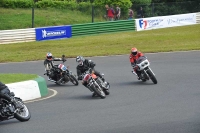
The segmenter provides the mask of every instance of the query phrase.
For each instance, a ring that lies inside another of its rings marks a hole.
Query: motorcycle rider
[[[53,81],[53,79],[55,75],[56,74],[52,71],[50,70],[53,68],[55,68],[54,63],[54,61],[66,61],[65,57],[64,59],[65,55],[62,55],[62,58],[57,58],[53,57],[52,53],[48,52],[46,55],[46,59],[44,61],[45,70],[48,77],[48,81],[49,80],[56,82],[54,79]]]
[[[136,60],[140,57],[145,55],[139,51],[138,51],[136,47],[134,47],[131,49],[131,53],[129,57],[130,58],[131,66],[133,67],[134,71],[137,75],[138,77],[138,81],[140,79],[140,75],[141,75],[140,71],[138,71],[136,65]]]
[[[82,80],[83,79],[82,74],[87,71],[91,68],[91,69],[94,73],[95,75],[101,78],[104,83],[105,80],[99,72],[94,69],[94,67],[96,64],[91,60],[85,59],[85,58],[81,56],[77,56],[76,59],[77,64],[78,62],[77,68],[76,66],[77,72],[78,80]],[[84,82],[83,80],[82,84],[86,87],[87,87],[87,82]],[[93,93],[93,96],[95,96],[95,93]]]
[[[16,102],[15,101],[10,95],[10,91],[8,87],[3,83],[0,81],[0,97],[4,98],[8,101],[13,103],[16,108],[24,108]]]

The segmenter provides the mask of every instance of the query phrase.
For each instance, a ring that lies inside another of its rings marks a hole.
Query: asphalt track
[[[111,86],[110,93],[112,94],[103,99],[97,97],[93,98],[91,96],[91,92],[80,84],[79,86],[74,86],[70,83],[64,86],[58,86],[53,83],[47,81],[48,87],[57,91],[57,95],[48,99],[27,104],[32,114],[30,121],[21,123],[15,119],[7,121],[0,122],[0,133],[200,133],[200,51],[193,51],[191,52],[163,53],[155,54],[146,54],[151,63],[151,67],[155,74],[158,80],[158,84],[154,85],[151,81],[143,82],[137,80],[135,76],[131,72],[131,68],[128,55],[103,57],[94,57],[90,58],[97,63],[96,69],[104,73],[106,80],[110,82]],[[0,73],[34,73],[46,78],[43,74],[44,72],[43,61],[36,61],[34,62],[13,63],[5,64],[0,64]],[[75,73],[75,59],[69,59],[65,64],[69,65],[71,70]]]

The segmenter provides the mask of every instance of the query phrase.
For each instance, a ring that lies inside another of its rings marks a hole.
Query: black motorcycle
[[[27,121],[31,118],[31,115],[29,109],[27,107],[20,98],[16,97],[15,96],[13,92],[12,92],[9,94],[12,99],[12,102],[10,102],[7,100],[3,98],[0,98],[0,121],[2,121],[16,118],[18,120],[22,122]],[[18,106],[16,108],[16,106],[13,102],[17,103]]]
[[[56,65],[53,66],[53,69],[52,67],[50,71],[51,79],[52,80],[48,80],[55,83],[59,85],[63,85],[69,82],[69,81],[73,83],[74,85],[78,85],[78,80],[77,80],[75,75],[70,71],[69,71],[68,67],[65,66],[64,63],[66,60],[63,60],[63,63]],[[47,75],[47,73],[43,74],[46,75]]]

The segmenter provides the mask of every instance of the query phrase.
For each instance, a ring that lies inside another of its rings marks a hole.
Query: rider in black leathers
[[[55,67],[54,65],[54,61],[65,61],[67,60],[63,57],[65,57],[64,54],[62,58],[57,58],[53,57],[52,53],[48,52],[46,55],[46,59],[44,61],[45,70],[48,77],[49,77],[48,80],[53,80],[54,82],[53,78],[55,75],[56,74],[52,71],[50,70]]]
[[[4,84],[1,82],[0,83],[0,97],[5,98],[7,101],[12,102],[13,102],[14,106],[18,108],[19,106],[21,109],[21,106],[16,103],[12,98],[10,95],[10,91],[8,87]]]
[[[83,77],[82,76],[83,73],[89,70],[90,67],[94,72],[94,74],[98,76],[104,81],[104,79],[100,73],[94,69],[95,64],[96,65],[93,61],[86,59],[85,59],[81,56],[77,56],[76,59],[77,64],[78,62],[77,68],[76,66],[77,72],[78,80],[82,80]]]

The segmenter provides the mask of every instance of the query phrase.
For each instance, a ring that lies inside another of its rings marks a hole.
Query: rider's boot
[[[94,93],[96,92],[93,92],[92,97],[98,96]]]
[[[136,70],[135,72],[137,75],[137,79],[140,80],[141,78],[141,73]]]
[[[103,89],[104,93],[107,95],[109,95],[110,94],[109,89]]]

